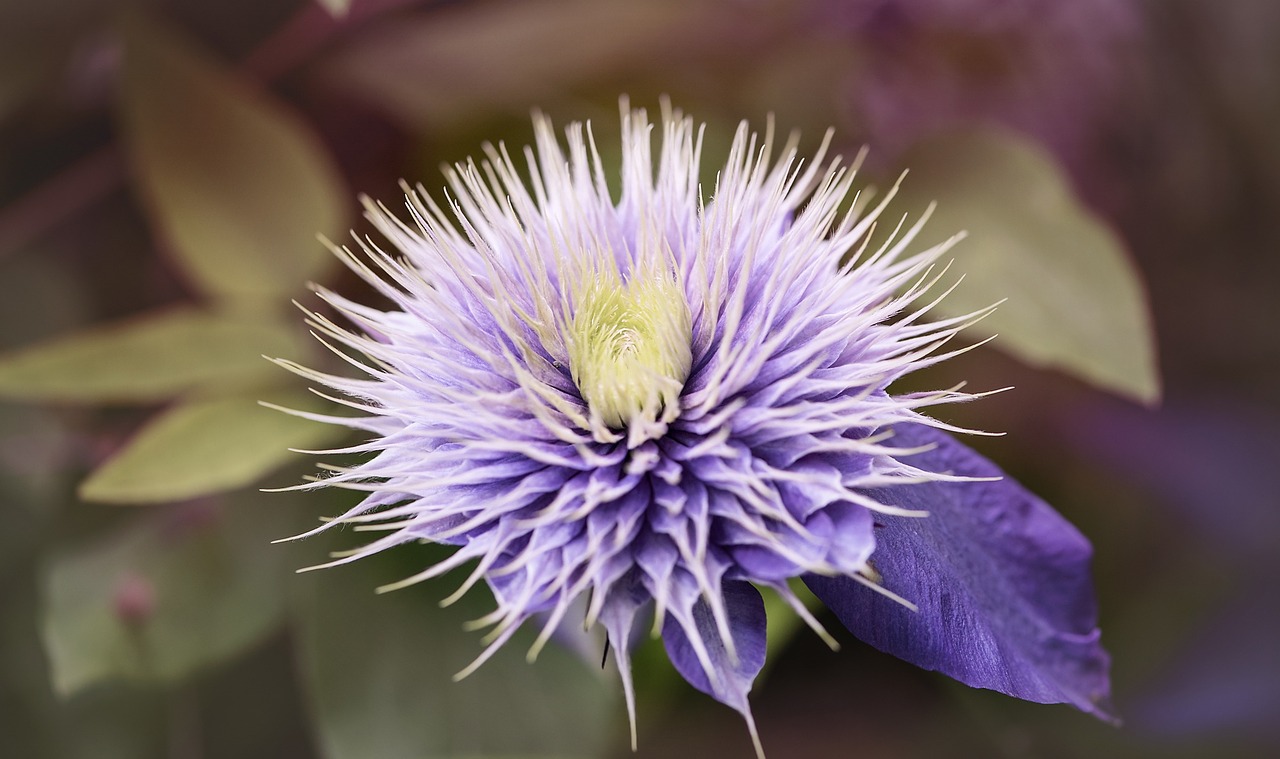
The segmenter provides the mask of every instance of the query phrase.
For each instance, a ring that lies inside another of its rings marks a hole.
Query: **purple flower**
[[[362,378],[325,375],[282,361],[295,372],[340,391],[362,417],[312,417],[366,431],[370,439],[346,451],[368,454],[362,464],[301,487],[343,486],[368,493],[359,505],[326,526],[357,523],[387,534],[332,565],[421,539],[457,546],[455,554],[396,586],[475,564],[454,599],[483,579],[497,599],[486,649],[459,677],[479,666],[531,617],[542,627],[531,658],[584,598],[587,626],[603,625],[621,673],[634,733],[634,705],[628,659],[638,624],[649,620],[684,679],[743,714],[759,749],[747,696],[765,656],[765,614],[758,587],[776,591],[818,633],[831,640],[787,582],[802,579],[856,635],[884,650],[969,683],[1041,702],[1066,702],[1100,714],[1107,694],[1107,657],[1099,646],[1087,569],[1090,545],[1054,511],[938,429],[953,429],[920,411],[976,396],[956,390],[892,395],[894,380],[963,350],[945,346],[981,315],[925,322],[947,243],[911,256],[905,253],[922,222],[898,231],[883,247],[870,248],[867,236],[891,196],[841,215],[854,173],[820,154],[803,166],[790,142],[775,162],[771,129],[762,139],[741,126],[708,200],[699,185],[700,131],[679,113],[665,113],[660,125],[624,107],[620,201],[613,201],[590,132],[572,125],[566,154],[547,119],[536,119],[537,148],[525,150],[529,182],[504,148],[486,147],[487,161],[447,172],[452,195],[446,210],[421,192],[409,194],[409,223],[370,203],[367,215],[396,250],[392,254],[361,240],[362,255],[341,249],[341,258],[398,308],[383,312],[321,289],[320,296],[354,324],[352,331],[312,313],[316,329],[350,351]],[[653,129],[662,131],[659,152],[650,152]]]

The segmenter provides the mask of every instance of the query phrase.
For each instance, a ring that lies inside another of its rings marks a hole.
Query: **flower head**
[[[957,390],[894,395],[894,380],[955,353],[947,343],[982,314],[926,322],[945,244],[908,255],[919,221],[874,248],[867,240],[890,198],[840,214],[854,178],[837,160],[800,163],[794,141],[781,146],[742,127],[708,196],[698,182],[702,138],[691,120],[668,110],[657,125],[623,106],[621,196],[613,199],[590,132],[574,124],[564,149],[547,119],[536,118],[536,148],[525,150],[529,182],[504,147],[486,147],[487,160],[449,170],[450,201],[444,209],[423,192],[409,193],[409,222],[371,203],[367,215],[396,250],[390,254],[362,240],[362,253],[337,252],[397,308],[381,312],[320,288],[320,296],[354,324],[350,330],[312,313],[313,325],[350,351],[362,378],[327,375],[282,363],[341,392],[363,417],[315,417],[367,431],[372,438],[347,450],[369,454],[364,462],[305,487],[339,486],[368,491],[359,505],[329,524],[378,523],[388,532],[337,564],[420,539],[457,546],[451,557],[404,581],[417,582],[475,562],[458,595],[484,579],[496,599],[489,645],[464,674],[482,663],[528,620],[542,626],[532,656],[584,598],[587,626],[602,625],[615,654],[635,729],[628,657],[637,620],[650,614],[674,665],[690,683],[743,713],[755,737],[747,695],[765,657],[765,619],[759,588],[771,588],[829,640],[787,581],[801,577],[857,634],[883,649],[977,685],[1040,701],[1066,701],[1094,711],[1106,692],[1106,657],[1098,646],[1087,574],[1088,544],[1053,511],[948,436],[921,409],[975,397]]]

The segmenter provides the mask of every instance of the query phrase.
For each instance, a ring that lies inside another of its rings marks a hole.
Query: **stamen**
[[[632,424],[674,421],[679,411],[679,396],[692,364],[690,311],[679,282],[669,273],[639,270],[625,283],[618,272],[605,268],[587,276],[576,297],[575,309],[566,334],[571,375],[593,414],[611,429],[622,429]]]

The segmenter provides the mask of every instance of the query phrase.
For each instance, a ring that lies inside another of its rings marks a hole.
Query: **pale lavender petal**
[[[608,642],[614,652],[616,664],[623,686],[630,727],[632,748],[636,749],[637,735],[634,687],[630,663],[630,656],[633,643],[632,637],[636,624],[636,619],[642,608],[651,605],[650,597],[640,582],[629,574],[611,586],[599,616],[600,623],[605,627]]]

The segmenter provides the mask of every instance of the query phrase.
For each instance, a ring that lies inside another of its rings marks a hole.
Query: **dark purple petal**
[[[972,686],[992,689],[1023,699],[1045,703],[1068,703],[1105,719],[1112,719],[1109,709],[1109,657],[1100,645],[1095,603],[1088,571],[1092,550],[1087,540],[1052,508],[1006,476],[996,482],[936,482],[898,486],[875,493],[886,502],[930,512],[926,518],[881,517],[873,563],[882,576],[884,587],[919,605],[916,613],[848,578],[806,576],[805,582],[855,636],[878,648],[924,668],[940,671]],[[937,446],[929,452],[903,457],[904,462],[925,470],[980,477],[1003,476],[996,466],[942,432],[918,425],[898,425],[890,444],[896,447]]]
[[[701,597],[693,606],[690,620],[697,635],[706,649],[715,675],[714,681],[708,675],[698,657],[681,622],[673,615],[668,615],[662,633],[666,651],[675,668],[691,685],[739,711],[750,720],[747,697],[754,679],[764,664],[766,648],[766,619],[763,601],[758,591],[749,582],[727,581],[723,585],[723,599],[738,660],[733,661],[720,636],[709,604]]]

